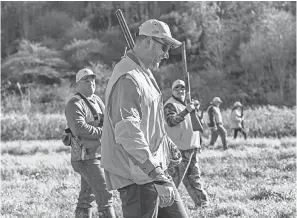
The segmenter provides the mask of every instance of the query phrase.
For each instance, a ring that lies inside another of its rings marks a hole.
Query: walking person
[[[67,104],[65,112],[67,123],[72,136],[70,139],[71,147],[71,163],[74,171],[80,174],[81,180],[81,184],[75,215],[76,218],[92,218],[91,204],[95,199],[98,207],[99,218],[116,218],[112,203],[112,193],[107,191],[103,168],[101,168],[100,163],[101,156],[100,151],[103,120],[103,116],[105,108],[103,103],[99,96],[95,95],[95,75],[92,70],[85,68],[76,73],[76,86],[77,93],[71,97]]]
[[[239,131],[240,132],[243,134],[245,140],[247,139],[247,135],[244,129],[243,123],[244,119],[243,112],[243,108],[242,104],[238,101],[236,101],[233,106],[231,113],[230,119],[231,123],[231,129],[233,129],[234,133],[234,139],[236,139]]]
[[[164,123],[163,103],[162,94],[150,69],[157,68],[162,60],[170,58],[168,52],[171,47],[176,48],[182,44],[172,37],[170,30],[167,24],[161,21],[152,19],[146,21],[139,27],[139,31],[135,40],[135,46],[116,64],[106,89],[106,107],[102,140],[102,163],[105,170],[106,180],[107,186],[109,190],[118,190],[122,203],[122,210],[124,218],[184,218],[188,217],[182,201],[175,186],[167,172],[168,166],[179,164],[181,160],[181,155],[177,148],[168,137],[165,130]]]
[[[220,105],[222,102],[220,98],[218,97],[214,97],[212,101],[211,100],[210,105],[207,110],[209,119],[209,121],[208,125],[211,131],[211,133],[210,146],[214,146],[214,145],[219,135],[221,138],[221,140],[223,145],[223,149],[226,150],[228,148],[227,145],[227,139],[226,141],[227,132],[223,125],[223,121],[220,109]]]
[[[199,109],[199,101],[193,101],[187,104],[185,102],[186,95],[185,86],[185,82],[181,80],[175,80],[172,86],[172,95],[164,105],[164,112],[167,125],[165,125],[166,129],[168,135],[177,146],[182,154],[182,163],[174,168],[169,169],[169,172],[177,188],[182,181],[184,185],[195,204],[195,208],[208,205],[208,198],[201,181],[201,171],[200,171],[198,155],[201,144],[199,131],[193,131],[190,114],[194,110]]]

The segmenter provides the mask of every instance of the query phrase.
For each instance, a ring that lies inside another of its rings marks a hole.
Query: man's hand
[[[175,199],[175,195],[174,188],[172,184],[173,183],[167,182],[163,184],[156,184],[155,182],[155,187],[157,191],[159,198],[159,207],[163,208],[164,207],[171,206],[173,203]]]
[[[194,105],[196,109],[199,109],[200,105],[200,102],[197,100],[193,100]]]
[[[193,111],[194,110],[195,110],[194,102],[192,101],[186,105],[186,108],[189,113]]]

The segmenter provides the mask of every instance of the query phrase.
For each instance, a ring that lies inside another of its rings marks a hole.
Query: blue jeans
[[[101,168],[99,159],[90,159],[92,160],[76,161],[71,162],[73,168],[75,172],[79,173],[81,176],[81,188],[78,199],[77,208],[91,208],[92,206],[91,204],[95,199],[98,207],[98,211],[104,211],[112,207],[112,192],[107,191],[103,168]]]
[[[154,183],[147,183],[149,184],[139,185],[135,184],[129,185],[120,189],[118,189],[122,203],[122,210],[124,218],[188,218],[184,205],[177,190],[174,185],[175,190],[176,198],[174,202],[171,206],[162,208],[158,208],[159,202],[158,194],[155,188]]]

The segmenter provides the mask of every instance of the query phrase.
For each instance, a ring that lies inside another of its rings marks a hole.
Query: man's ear
[[[153,42],[151,41],[153,41],[152,38],[153,37],[147,37],[145,40],[145,48],[151,49],[153,44]]]

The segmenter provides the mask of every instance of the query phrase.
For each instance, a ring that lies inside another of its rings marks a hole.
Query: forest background
[[[112,1],[107,2],[33,1],[1,2],[1,117],[1,217],[73,217],[80,186],[79,175],[73,171],[70,162],[70,148],[63,145],[60,139],[66,125],[64,113],[65,103],[74,91],[75,83],[75,75],[79,69],[90,66],[98,76],[96,94],[104,99],[105,89],[114,65],[123,56],[126,44],[114,13],[117,9],[121,8],[133,35],[141,23],[150,18],[156,18],[169,24],[173,36],[181,41],[186,41],[187,49],[188,69],[190,73],[193,98],[199,99],[204,110],[214,96],[220,96],[223,101],[222,110],[223,121],[228,133],[228,151],[221,151],[222,143],[218,140],[214,148],[205,148],[199,156],[206,188],[211,200],[210,207],[200,210],[189,210],[193,203],[183,186],[180,192],[190,217],[225,218],[229,217],[276,218],[287,218],[296,217],[296,43],[296,2],[242,2],[238,1],[228,2],[173,2],[166,1],[134,2]],[[170,50],[170,58],[161,64],[160,68],[153,72],[162,90],[165,101],[171,94],[171,85],[174,80],[183,78],[182,72],[181,49]],[[232,139],[232,133],[229,119],[232,105],[237,99],[244,104],[245,128],[248,134],[248,141],[242,138]],[[115,205],[118,215],[122,214],[118,192],[115,196]],[[209,129],[205,128],[203,140],[207,146],[209,138]]]
[[[136,32],[139,25],[146,20],[153,18],[161,20],[169,24],[173,37],[186,42],[188,67],[191,77],[191,87],[193,98],[199,99],[204,109],[214,96],[220,96],[223,101],[222,108],[230,108],[237,99],[246,105],[275,105],[296,106],[296,2],[220,2],[216,1],[190,2],[149,2],[127,1],[91,2],[45,1],[41,2],[27,1],[1,2],[1,112],[44,113],[63,113],[66,101],[74,90],[75,73],[83,67],[91,67],[98,76],[96,93],[104,99],[105,88],[114,66],[123,55],[126,44],[114,12],[118,9],[122,9],[132,34]],[[170,50],[170,58],[162,63],[159,69],[153,72],[163,92],[165,101],[171,94],[171,85],[174,80],[183,78],[181,56],[181,49]]]

